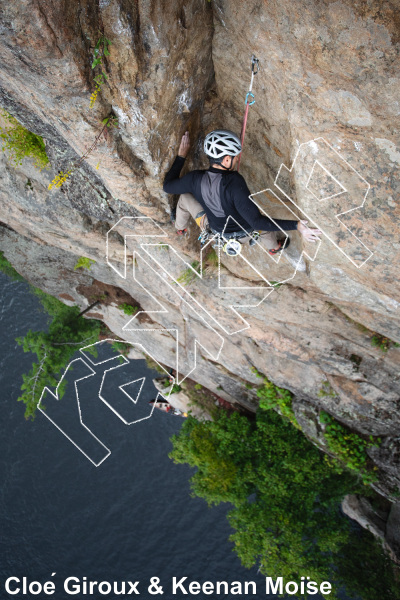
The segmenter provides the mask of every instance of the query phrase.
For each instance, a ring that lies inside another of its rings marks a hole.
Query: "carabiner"
[[[249,106],[253,105],[255,102],[255,97],[253,93],[251,92],[249,92],[246,94],[245,105],[249,104]],[[248,102],[249,95],[250,96],[254,99],[250,102]]]
[[[199,242],[200,240],[201,245],[203,245],[208,241],[209,237],[209,233],[207,230],[203,230],[200,234],[198,238]]]
[[[241,243],[237,240],[232,238],[232,239],[227,240],[222,249],[229,256],[236,256],[240,254],[242,248]]]
[[[254,75],[258,73],[259,69],[259,59],[257,59],[253,54],[252,59],[252,72]]]

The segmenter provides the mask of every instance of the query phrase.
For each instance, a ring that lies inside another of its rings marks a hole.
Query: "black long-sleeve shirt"
[[[201,182],[204,175],[207,171],[199,170],[192,171],[180,178],[179,176],[185,161],[183,157],[177,156],[171,168],[165,176],[163,187],[164,191],[171,194],[191,193],[201,205],[206,212],[210,227],[216,231],[221,232],[225,229],[227,233],[240,230],[237,224],[247,231],[257,230],[270,231],[277,231],[281,229],[287,231],[297,229],[297,221],[276,219],[274,224],[271,219],[262,215],[257,207],[249,198],[250,192],[244,179],[237,171],[227,171],[211,167],[207,170],[222,175],[219,192],[223,211],[226,216],[217,216],[206,203],[203,197],[201,189]],[[232,217],[237,223],[230,219],[225,227],[228,215]]]

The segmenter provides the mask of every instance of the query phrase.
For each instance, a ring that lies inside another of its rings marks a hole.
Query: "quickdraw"
[[[246,95],[245,104],[246,108],[245,109],[244,117],[240,139],[241,137],[242,153],[243,151],[244,141],[247,122],[249,107],[255,103],[255,97],[252,91],[254,76],[258,73],[259,69],[259,60],[253,54],[251,61],[251,79],[249,89]],[[237,171],[239,171],[241,157],[241,153],[238,160]]]

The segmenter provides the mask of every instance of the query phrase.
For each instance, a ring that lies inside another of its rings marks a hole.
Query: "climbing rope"
[[[198,238],[202,246],[206,244],[210,240],[214,240],[213,248],[223,251],[230,256],[237,256],[241,251],[241,245],[240,238],[250,236],[249,245],[252,246],[257,243],[261,233],[255,230],[249,233],[245,232],[235,232],[232,234],[222,234],[208,228],[209,229],[202,230]],[[255,98],[252,92],[254,78],[259,70],[259,60],[253,54],[251,61],[251,79],[249,88],[245,100],[246,105],[240,138],[243,152],[244,141],[248,115],[249,106],[255,103]],[[239,171],[240,162],[242,151],[238,159],[237,171]]]
[[[249,89],[246,95],[245,104],[246,107],[245,110],[240,139],[241,138],[242,151],[243,151],[244,141],[247,122],[249,107],[255,103],[255,98],[252,92],[254,77],[259,71],[259,60],[253,54],[251,61],[251,79]],[[241,157],[240,153],[238,162],[237,171],[239,171]]]

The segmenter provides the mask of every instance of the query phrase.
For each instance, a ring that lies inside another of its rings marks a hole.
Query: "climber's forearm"
[[[180,173],[185,161],[185,157],[177,156],[174,161],[170,169],[166,175],[164,179],[163,188],[164,191],[171,194],[177,194],[184,193],[188,190],[181,189],[184,187],[184,178],[180,179]]]

